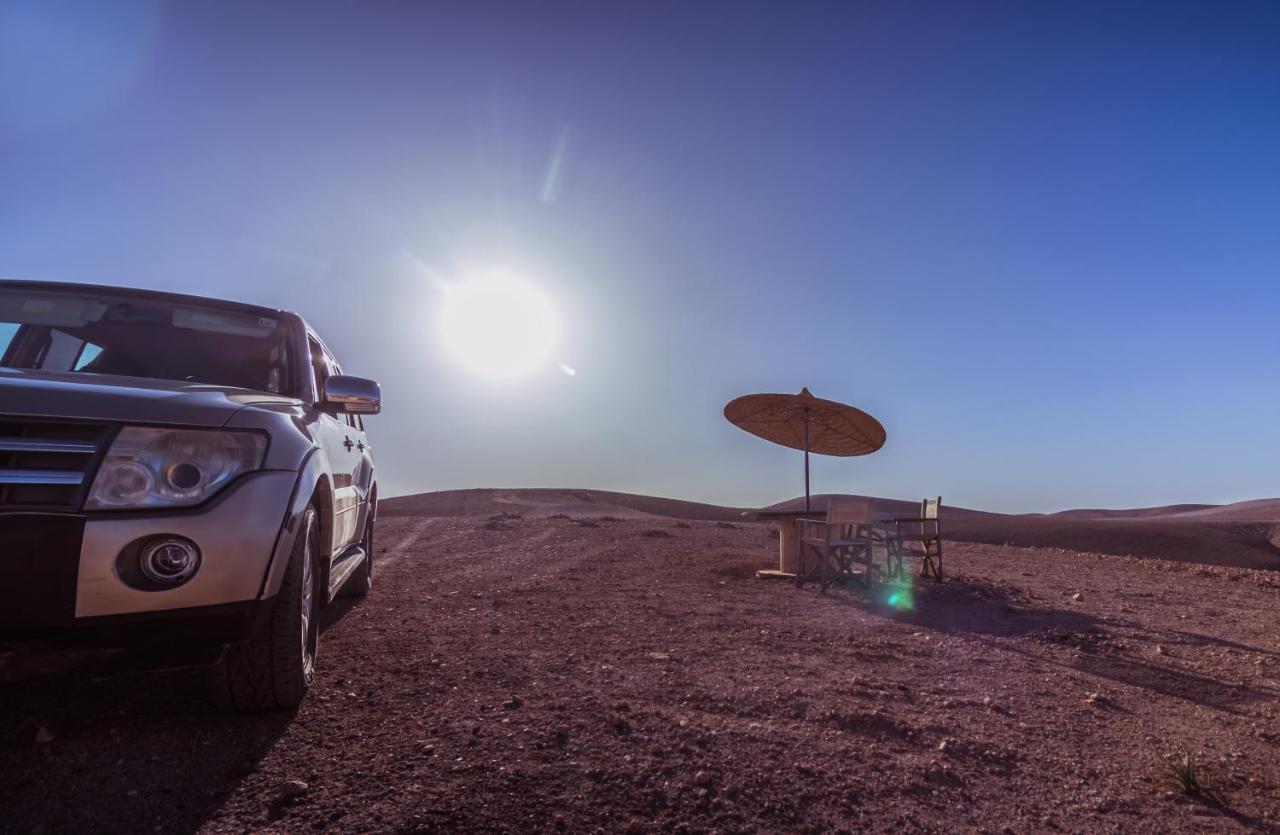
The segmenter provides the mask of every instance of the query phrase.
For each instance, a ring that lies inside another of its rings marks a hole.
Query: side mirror
[[[325,380],[324,387],[321,398],[323,408],[339,412],[358,414],[378,414],[381,409],[381,392],[379,384],[373,380],[347,375],[332,375]]]

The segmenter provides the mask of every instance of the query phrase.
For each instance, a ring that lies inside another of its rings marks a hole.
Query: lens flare
[[[889,607],[901,611],[908,611],[914,609],[914,600],[911,575],[908,574],[895,585],[886,587],[883,602]]]

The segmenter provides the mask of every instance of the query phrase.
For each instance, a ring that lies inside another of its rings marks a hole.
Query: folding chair
[[[829,500],[825,520],[811,519],[798,519],[797,524],[800,543],[800,558],[795,581],[798,587],[810,580],[816,580],[824,592],[833,582],[855,579],[865,587],[870,585],[874,568],[872,560],[873,534],[872,501],[845,497],[833,497]],[[854,564],[862,565],[862,571],[854,571]]]
[[[894,574],[894,562],[897,567],[897,575],[902,573],[903,544],[907,542],[918,543],[922,549],[921,577],[930,577],[939,582],[943,581],[942,566],[943,548],[940,527],[941,496],[923,500],[919,517],[895,517],[887,521],[895,527],[885,534],[890,574]]]

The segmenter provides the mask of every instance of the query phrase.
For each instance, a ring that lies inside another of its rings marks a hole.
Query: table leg
[[[779,571],[785,574],[794,574],[798,571],[799,557],[797,527],[796,520],[792,518],[784,518],[779,520]]]

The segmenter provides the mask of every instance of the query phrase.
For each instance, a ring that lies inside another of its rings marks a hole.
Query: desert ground
[[[199,672],[113,673],[112,660],[24,646],[0,652],[0,829],[7,832],[716,831],[1280,831],[1280,553],[1272,543],[1277,503],[1017,517],[948,510],[947,581],[900,588],[818,590],[755,578],[755,568],[777,565],[775,531],[728,508],[589,491],[487,491],[432,494],[383,502],[375,590],[366,601],[327,612],[316,686],[297,713],[241,717],[216,714],[204,701]],[[1170,760],[1192,754],[1207,791],[1192,798],[1167,781]]]

